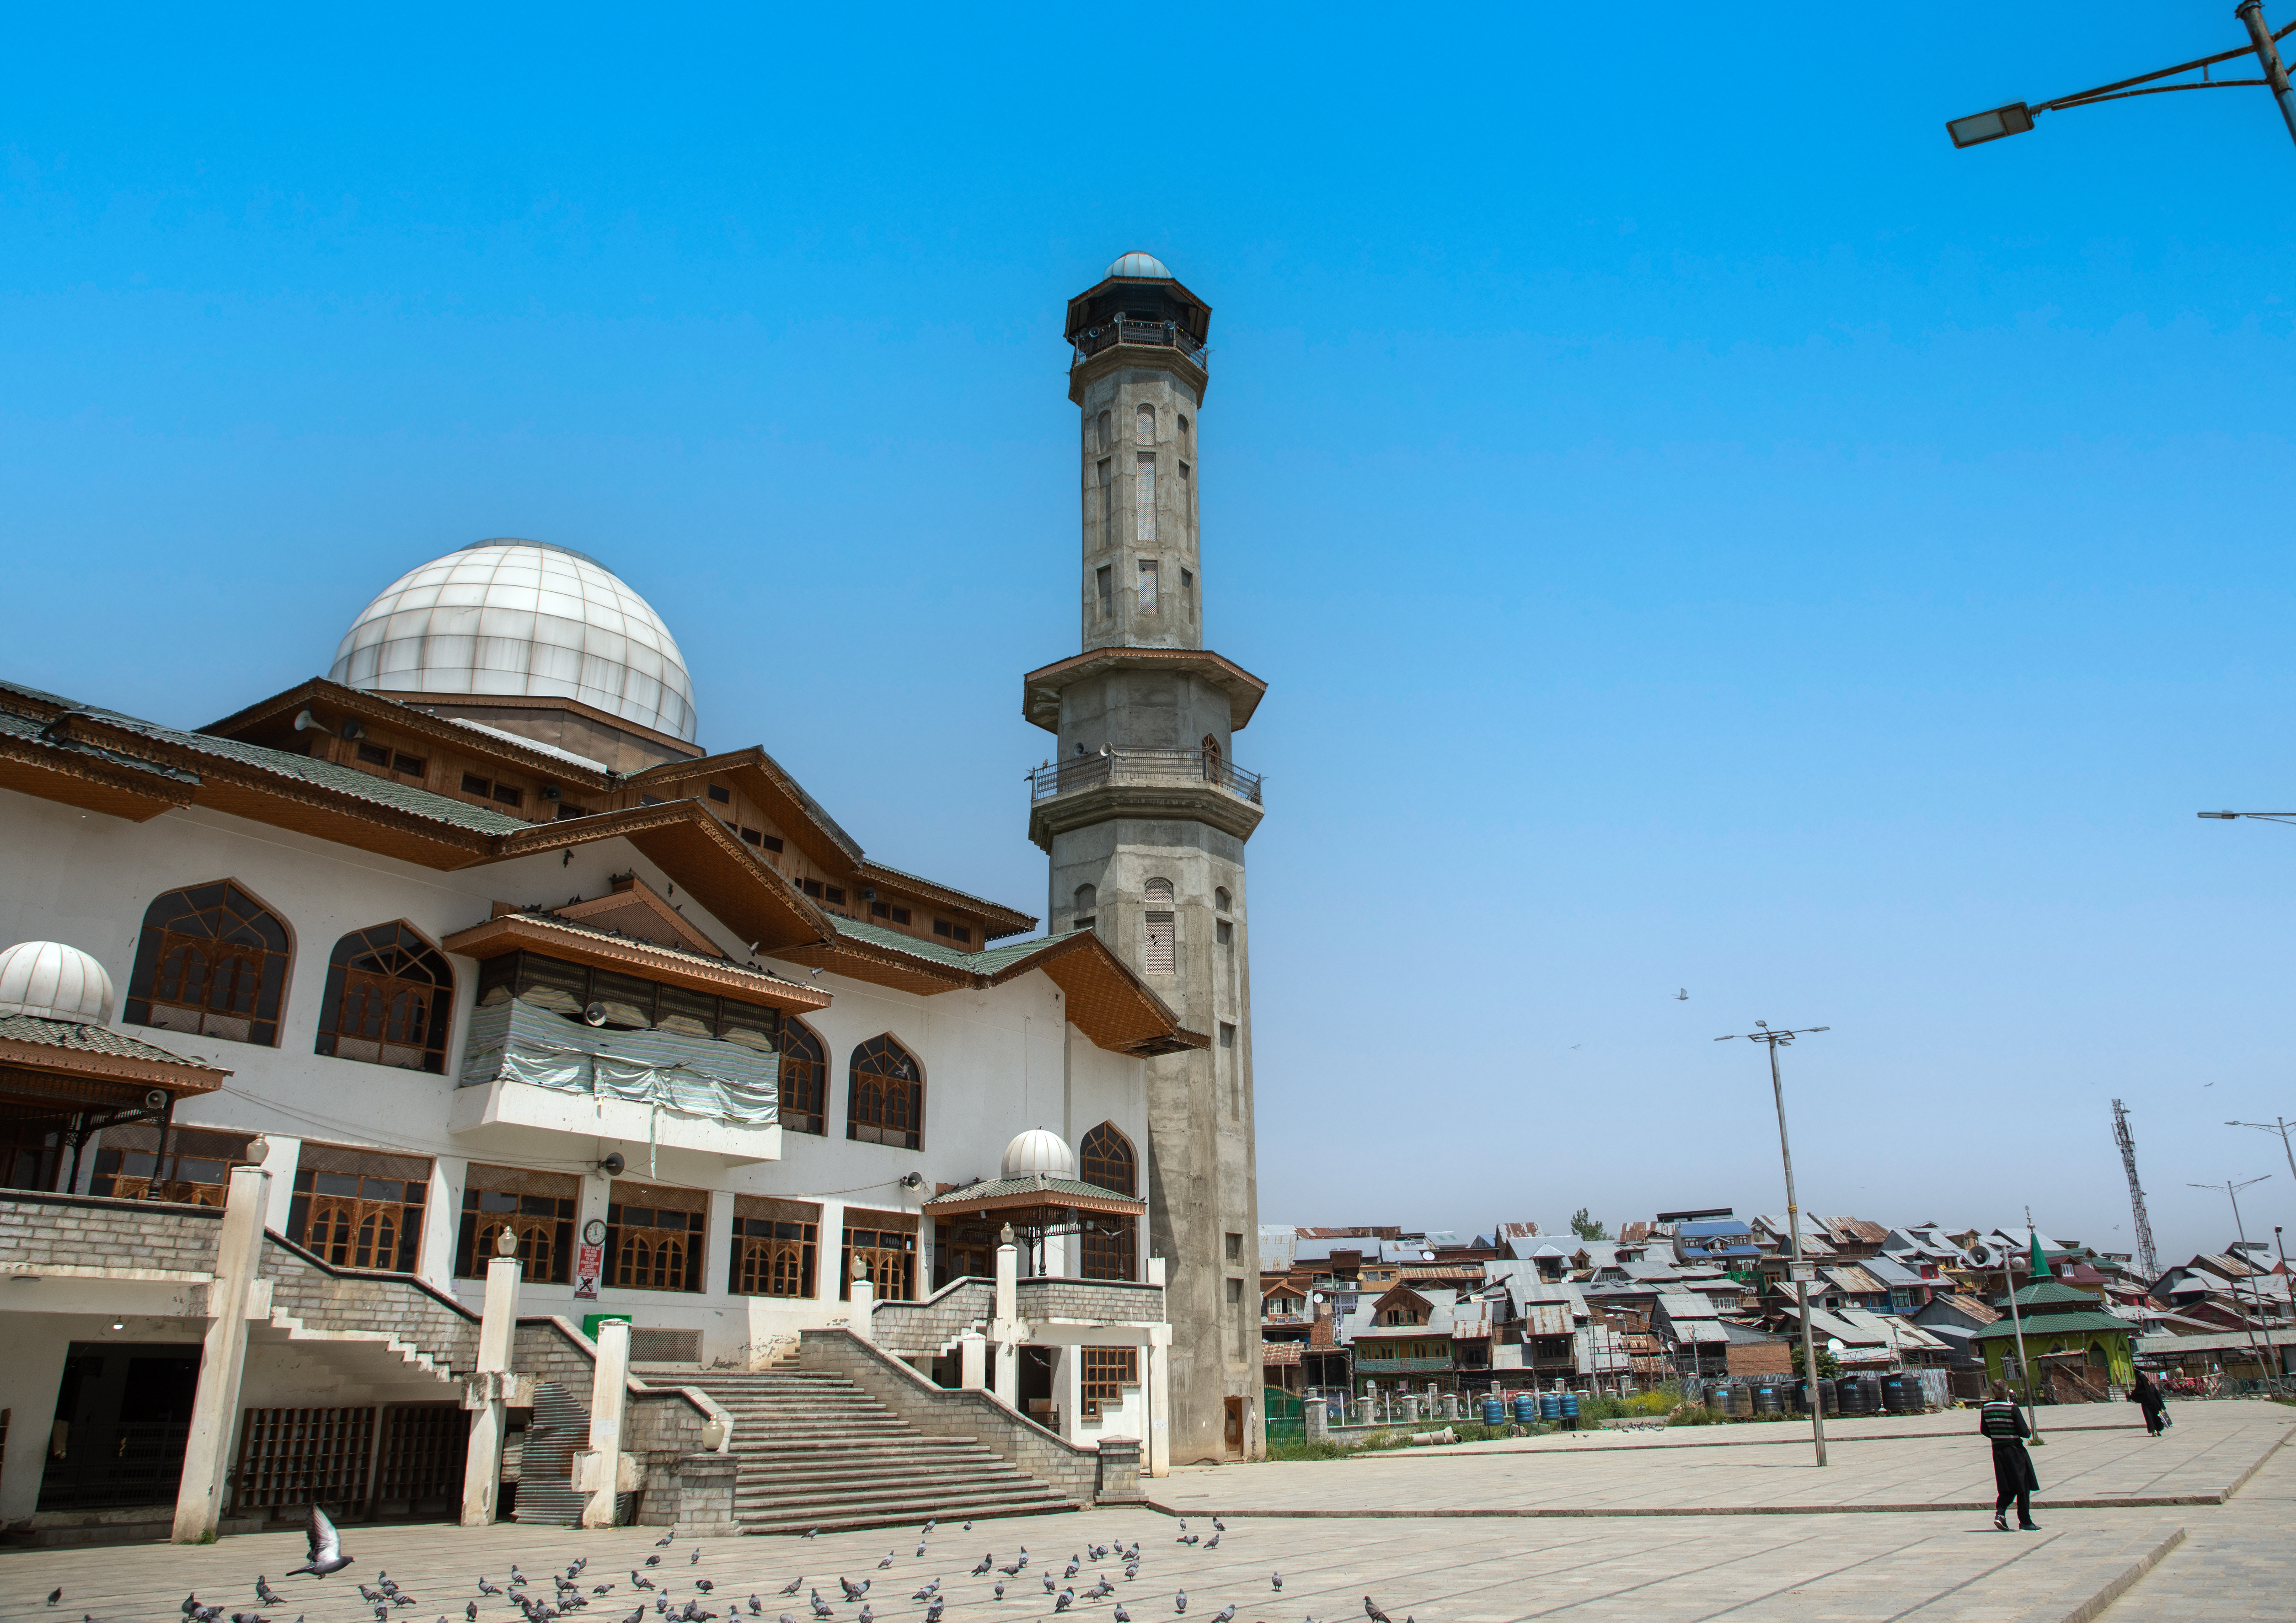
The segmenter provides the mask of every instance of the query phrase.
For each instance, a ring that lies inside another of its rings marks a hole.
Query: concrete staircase
[[[775,1371],[689,1377],[681,1383],[701,1389],[734,1417],[732,1452],[738,1457],[734,1512],[745,1533],[796,1533],[921,1524],[926,1520],[1046,1513],[1079,1508],[1076,1504],[972,1440],[926,1437],[840,1374]]]

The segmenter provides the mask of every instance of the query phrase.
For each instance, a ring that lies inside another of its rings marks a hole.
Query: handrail
[[[1087,329],[1072,340],[1075,352],[1071,366],[1119,344],[1141,345],[1176,348],[1199,365],[1203,365],[1209,348],[1176,323],[1168,321],[1149,322],[1131,320],[1119,316],[1103,326]]]
[[[1225,789],[1254,804],[1262,803],[1262,775],[1246,771],[1222,757],[1191,749],[1111,746],[1102,753],[1046,763],[1029,772],[1032,802],[1103,784],[1168,784],[1202,782]]]

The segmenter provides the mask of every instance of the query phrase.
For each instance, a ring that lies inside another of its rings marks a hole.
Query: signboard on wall
[[[603,1246],[586,1243],[578,1246],[573,1295],[578,1299],[594,1300],[598,1299],[600,1277],[603,1272]]]

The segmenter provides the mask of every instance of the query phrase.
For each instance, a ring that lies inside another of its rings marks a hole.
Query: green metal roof
[[[101,1026],[12,1013],[0,1016],[0,1040],[24,1043],[73,1052],[86,1053],[229,1074],[206,1062],[181,1055]]]
[[[1000,972],[1015,963],[1057,945],[1063,937],[1039,938],[979,952],[971,952],[831,913],[829,916],[839,934],[964,972],[988,975]]]
[[[2023,1320],[2023,1333],[2030,1338],[2057,1334],[2108,1332],[2136,1336],[2141,1328],[2135,1323],[2102,1311],[2036,1315]],[[2005,1317],[1969,1333],[1970,1340],[2014,1339],[2019,1328]]]
[[[165,781],[196,785],[200,781],[198,775],[168,765],[127,756],[82,740],[44,736],[45,728],[49,725],[38,717],[0,708],[0,735],[20,738],[61,753],[85,757],[120,769],[143,773]]]
[[[2094,1307],[2101,1300],[2096,1294],[2067,1285],[2052,1278],[2034,1282],[2019,1288],[2015,1298],[2021,1309],[2045,1304],[2070,1303]],[[2005,1312],[2008,1299],[2005,1296],[1996,1296],[1991,1304]]]

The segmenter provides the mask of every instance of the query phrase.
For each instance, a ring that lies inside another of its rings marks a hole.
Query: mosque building
[[[1262,1449],[1244,846],[1263,813],[1259,782],[1234,756],[1265,684],[1206,646],[1196,498],[1210,309],[1149,255],[1128,254],[1070,306],[1070,398],[1080,409],[1082,651],[1024,676],[1022,714],[1058,743],[1030,779],[1028,832],[1050,858],[1046,929],[1030,914],[879,862],[763,748],[706,749],[698,696],[671,628],[607,563],[540,540],[481,540],[404,573],[353,619],[325,674],[196,730],[164,725],[0,678],[0,1409],[19,1445],[0,1453],[0,1528],[168,1521],[176,1533],[258,1525],[317,1501],[349,1514],[454,1514],[568,1521],[578,1511],[603,1324],[629,1323],[631,1476],[603,1488],[619,1515],[691,1526],[848,1525],[1125,1498],[1128,1475]],[[791,1465],[774,1440],[857,1402],[969,1451],[903,1497]],[[514,1335],[489,1354],[489,1265],[515,1255]],[[474,1441],[490,1403],[524,1447]]]

